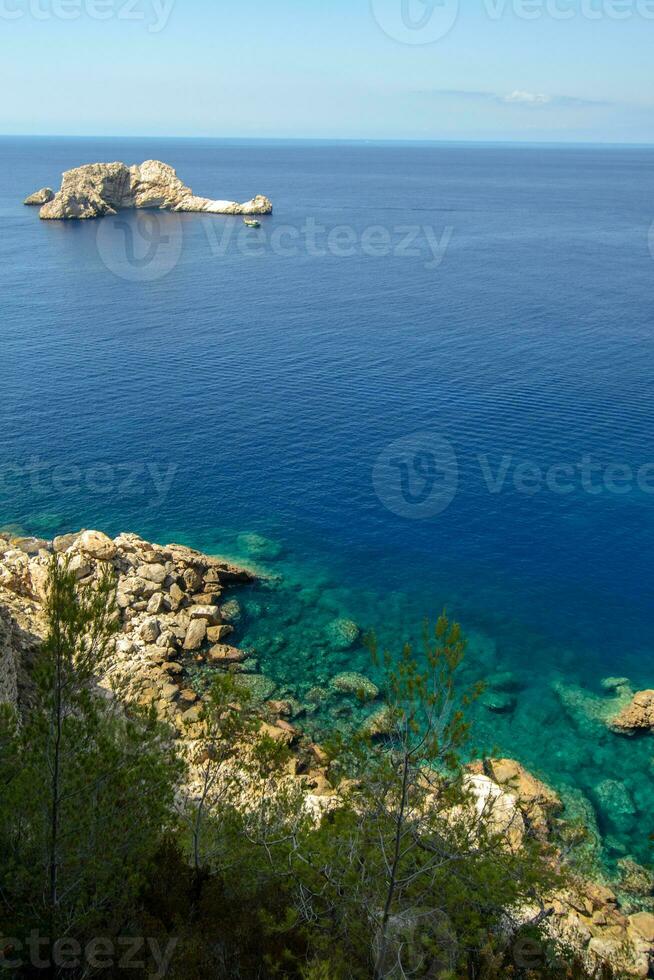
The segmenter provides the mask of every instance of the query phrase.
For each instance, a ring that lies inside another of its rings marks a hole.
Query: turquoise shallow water
[[[643,469],[652,463],[651,202],[654,198],[654,151],[643,149],[261,143],[194,141],[1,140],[0,145],[1,285],[0,360],[0,521],[48,534],[81,526],[134,530],[160,541],[179,539],[202,549],[252,557],[250,533],[266,536],[275,546],[255,555],[274,578],[243,596],[239,640],[256,648],[261,668],[283,691],[305,696],[343,669],[371,670],[363,647],[335,650],[328,624],[346,616],[396,646],[445,605],[471,635],[466,679],[488,678],[503,688],[475,707],[475,743],[515,756],[560,788],[579,793],[604,835],[609,858],[628,852],[647,860],[652,807],[654,739],[618,739],[592,718],[603,677],[628,676],[636,687],[654,686],[652,496]],[[171,162],[197,193],[243,199],[266,192],[275,202],[275,215],[263,222],[261,249],[243,244],[236,219],[163,215],[151,226],[132,214],[88,224],[44,224],[19,201],[38,186],[57,183],[60,170],[90,160],[140,161],[150,156]],[[316,730],[359,723],[357,704],[329,697],[304,722]],[[307,238],[307,220],[324,230],[317,245]],[[283,247],[289,227],[298,238],[295,253]],[[512,671],[510,690],[494,674]],[[535,490],[533,465],[544,475]],[[411,230],[412,248],[399,248]]]

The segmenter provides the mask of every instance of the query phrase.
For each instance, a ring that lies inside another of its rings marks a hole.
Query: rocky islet
[[[122,209],[155,209],[172,211],[230,215],[263,215],[272,213],[272,202],[261,194],[244,203],[200,197],[181,181],[174,169],[161,161],[147,160],[141,164],[128,166],[121,162],[87,164],[64,172],[60,189],[57,193],[46,187],[28,196],[24,201],[27,206],[40,206],[39,217],[44,220],[87,220],[115,214]]]

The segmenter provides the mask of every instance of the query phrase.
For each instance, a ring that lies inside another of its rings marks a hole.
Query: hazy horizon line
[[[401,144],[441,144],[536,146],[621,147],[654,148],[654,143],[635,140],[614,141],[610,140],[583,139],[569,140],[541,139],[481,138],[373,137],[324,136],[260,136],[244,135],[228,136],[206,135],[141,134],[126,133],[122,134],[38,133],[19,133],[1,132],[0,139],[34,139],[123,140],[127,139],[140,140],[161,140],[247,142],[329,143],[372,144],[384,143]]]

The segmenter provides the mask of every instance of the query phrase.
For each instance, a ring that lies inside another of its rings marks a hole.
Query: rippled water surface
[[[252,556],[276,578],[243,597],[242,641],[256,647],[262,668],[280,687],[305,699],[342,669],[370,670],[363,649],[336,650],[330,623],[344,616],[396,643],[446,604],[472,637],[468,673],[496,684],[476,710],[476,744],[516,756],[566,792],[573,804],[598,821],[612,858],[629,852],[644,860],[652,827],[654,739],[629,740],[610,734],[596,717],[608,697],[599,684],[607,676],[628,676],[636,687],[654,686],[652,348],[654,150],[642,149],[122,140],[1,139],[0,144],[0,279],[0,522],[45,534],[86,525]],[[88,223],[44,223],[20,201],[43,184],[57,187],[61,170],[93,160],[165,159],[198,194],[240,200],[267,193],[276,206],[259,231],[244,231],[240,219],[198,215],[122,215]],[[358,724],[353,704],[329,698],[316,704],[309,726]]]

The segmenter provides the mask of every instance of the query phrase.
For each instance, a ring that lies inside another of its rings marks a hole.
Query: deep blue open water
[[[471,635],[468,677],[515,673],[500,704],[476,706],[476,744],[515,756],[551,781],[599,822],[611,858],[628,852],[645,860],[652,822],[654,739],[620,739],[592,718],[606,676],[628,676],[636,687],[654,686],[654,588],[653,295],[654,149],[210,141],[5,139],[0,139],[0,522],[44,535],[88,525],[253,557],[278,578],[246,597],[240,639],[256,646],[264,673],[300,697],[344,668],[369,670],[363,649],[334,650],[328,623],[345,616],[397,643],[445,605]],[[164,159],[201,195],[240,200],[266,193],[276,208],[259,230],[246,231],[237,217],[124,214],[95,223],[44,223],[20,201],[43,184],[58,187],[61,170],[89,161]],[[324,704],[306,724],[353,725],[352,708]]]

